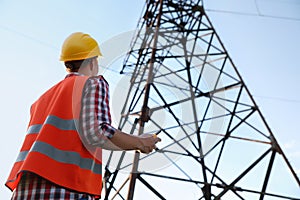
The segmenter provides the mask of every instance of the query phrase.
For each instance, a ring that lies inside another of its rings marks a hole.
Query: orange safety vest
[[[101,148],[95,148],[94,152],[88,151],[81,140],[79,133],[80,127],[78,124],[80,114],[81,106],[82,91],[88,77],[86,76],[71,76],[58,83],[41,96],[31,107],[31,117],[24,142],[17,159],[12,169],[8,179],[5,185],[13,191],[20,181],[22,171],[30,171],[62,187],[84,193],[100,196],[102,185],[102,169]]]

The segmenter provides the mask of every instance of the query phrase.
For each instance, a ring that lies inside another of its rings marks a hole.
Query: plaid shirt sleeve
[[[115,128],[111,126],[111,117],[109,105],[109,87],[107,81],[101,76],[93,77],[88,80],[83,91],[82,108],[81,122],[82,130],[81,137],[90,145],[100,146],[104,144],[108,139],[112,138],[116,130]]]

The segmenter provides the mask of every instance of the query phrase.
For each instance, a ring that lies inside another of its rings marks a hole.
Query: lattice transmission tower
[[[156,133],[162,140],[155,152],[147,155],[136,152],[111,152],[107,159],[104,176],[104,199],[172,199],[203,199],[207,200],[216,199],[300,199],[300,181],[265,120],[232,60],[228,54],[205,12],[202,0],[147,0],[136,32],[131,44],[131,48],[126,56],[121,73],[130,76],[128,93],[124,101],[119,124],[119,129],[132,134]]]

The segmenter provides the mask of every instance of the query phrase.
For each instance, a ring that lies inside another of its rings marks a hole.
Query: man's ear
[[[89,67],[91,71],[93,71],[93,67],[94,67],[93,61],[89,62]]]

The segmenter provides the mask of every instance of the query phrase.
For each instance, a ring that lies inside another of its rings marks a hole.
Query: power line
[[[294,99],[290,99],[279,97],[262,96],[260,96],[262,95],[253,95],[253,96],[258,98],[267,99],[279,101],[293,103],[300,103],[300,100]]]
[[[235,11],[226,10],[212,9],[206,8],[205,10],[209,12],[213,12],[224,13],[238,15],[250,16],[259,17],[269,18],[278,19],[289,20],[296,21],[300,21],[300,18],[286,17],[282,16],[270,15],[261,14],[261,13],[258,8],[258,11],[257,9],[258,13],[250,13]],[[257,6],[255,7],[259,8]]]
[[[258,14],[261,15],[261,13],[258,5],[257,0],[254,0],[255,6]]]
[[[55,46],[42,40],[36,38],[28,34],[25,34],[25,33],[12,28],[4,25],[0,24],[0,29],[1,29],[14,34],[22,37],[32,41],[40,44],[41,45],[48,47],[52,49],[59,50],[57,49],[60,49]]]

